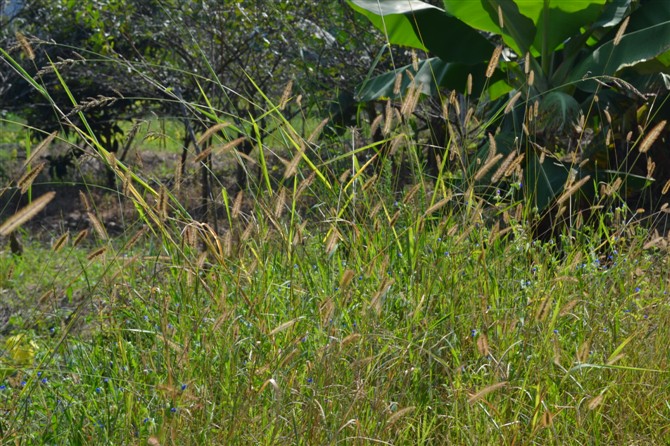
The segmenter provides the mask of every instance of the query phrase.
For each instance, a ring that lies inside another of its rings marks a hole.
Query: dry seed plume
[[[33,60],[35,59],[35,54],[33,49],[27,37],[23,34],[17,31],[15,34],[15,36],[25,55],[28,59]]]
[[[486,71],[486,79],[491,78],[496,69],[498,65],[499,59],[502,52],[503,47],[500,45],[495,48]]]
[[[468,400],[468,404],[473,404],[482,399],[487,395],[499,389],[508,385],[508,381],[503,381],[486,387],[470,397]]]
[[[21,191],[21,194],[25,194],[29,190],[33,183],[35,179],[42,171],[45,167],[47,163],[43,162],[38,165],[32,170],[28,171],[18,180],[17,184]]]
[[[327,119],[322,120],[319,124],[312,132],[308,137],[307,140],[310,143],[314,143],[320,135],[323,130],[325,126],[329,121],[329,118],[325,118]]]
[[[646,153],[651,147],[660,135],[668,121],[664,120],[654,126],[654,127],[645,138],[644,138],[639,147],[639,153]]]
[[[222,122],[214,125],[207,129],[200,138],[197,142],[198,147],[210,139],[214,134],[225,128],[229,126],[230,124],[226,122]]]
[[[574,184],[565,191],[557,200],[556,205],[560,206],[562,204],[566,201],[575,193],[585,184],[592,178],[588,175]]]
[[[284,90],[281,98],[279,104],[279,108],[280,110],[284,110],[289,101],[292,91],[293,85],[293,81],[289,80]]]
[[[87,215],[89,219],[91,224],[98,235],[102,240],[107,240],[108,236],[106,230],[103,225],[95,215],[93,212],[87,212]]]
[[[65,245],[68,242],[69,238],[69,232],[66,232],[58,238],[55,242],[52,247],[53,252],[59,252]]]
[[[613,41],[613,46],[618,46],[624,34],[628,24],[630,17],[631,16],[627,16],[620,26],[615,37]]]
[[[54,131],[35,147],[31,154],[29,158],[28,157],[21,167],[24,168],[32,163],[51,143],[57,136],[59,132]]]
[[[52,201],[56,194],[55,192],[48,192],[36,199],[31,203],[21,209],[15,214],[4,222],[0,227],[0,235],[6,236],[26,222],[31,219],[47,206],[48,203]]]
[[[518,100],[521,96],[521,92],[519,90],[510,100],[506,106],[503,114],[507,114],[512,111],[513,108]]]

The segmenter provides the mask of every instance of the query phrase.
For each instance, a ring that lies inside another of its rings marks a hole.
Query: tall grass
[[[229,197],[222,178],[214,176],[218,222],[196,220],[184,201],[180,183],[157,184],[111,155],[86,128],[77,128],[92,155],[108,165],[119,179],[121,199],[137,209],[137,222],[127,222],[123,236],[108,238],[96,203],[81,204],[91,223],[91,232],[69,237],[54,233],[51,247],[28,237],[22,257],[0,256],[0,287],[14,316],[6,326],[2,366],[0,435],[7,444],[467,444],[664,443],[670,439],[667,356],[670,316],[664,238],[651,239],[616,208],[590,223],[565,227],[546,243],[533,238],[528,220],[533,208],[514,191],[480,197],[480,180],[518,175],[519,163],[509,172],[493,146],[475,171],[460,173],[473,179],[466,190],[453,190],[445,161],[435,182],[422,177],[417,144],[408,137],[409,127],[387,128],[387,142],[405,152],[416,182],[397,188],[383,171],[369,172],[374,161],[361,155],[373,146],[352,144],[337,160],[321,159],[317,140],[298,130],[271,99],[265,96],[267,116],[273,123],[272,151],[264,144],[266,136],[256,121],[245,122],[257,151],[248,156],[236,152],[231,134],[216,136],[239,159],[255,163],[249,188]],[[36,209],[29,207],[10,220],[30,217]],[[461,160],[469,154],[453,140]],[[560,203],[571,203],[570,186]]]

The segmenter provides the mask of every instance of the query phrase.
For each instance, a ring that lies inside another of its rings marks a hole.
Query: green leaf
[[[521,56],[528,52],[535,36],[536,30],[535,24],[526,16],[521,13],[518,6],[512,0],[475,0],[471,1],[455,0],[444,0],[445,10],[450,14],[458,18],[472,27],[483,31],[501,35],[508,46]],[[499,25],[498,10],[500,6],[503,16],[503,29]]]
[[[418,0],[347,0],[352,8],[367,17],[373,25],[385,34],[390,43],[414,48],[427,51],[449,62],[456,62],[468,64],[474,64],[488,60],[493,50],[493,45],[481,34],[455,17],[449,16],[441,9]]]
[[[538,131],[553,133],[561,132],[568,128],[573,124],[576,123],[580,109],[579,103],[571,95],[558,91],[552,91],[541,98],[539,105],[539,114],[537,120]]]
[[[655,59],[660,56],[664,58],[670,50],[670,21],[659,24],[624,35],[618,45],[614,46],[613,39],[595,50],[575,67],[568,78],[568,82],[577,82],[587,76],[613,75],[622,69]],[[588,91],[594,91],[598,85],[592,81],[579,82],[579,88]]]

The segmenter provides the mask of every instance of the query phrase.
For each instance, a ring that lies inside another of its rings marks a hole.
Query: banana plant
[[[500,122],[501,132],[510,132],[519,137],[515,146],[497,146],[504,153],[524,147],[526,192],[533,198],[539,210],[547,208],[561,192],[568,178],[593,178],[593,182],[608,181],[617,175],[642,187],[651,179],[608,167],[597,169],[596,163],[567,161],[560,158],[562,136],[572,132],[581,114],[586,116],[580,123],[583,131],[585,125],[593,125],[595,136],[581,140],[580,152],[595,155],[607,149],[604,136],[610,129],[611,123],[589,121],[599,94],[612,100],[597,104],[601,112],[621,96],[639,95],[643,100],[651,84],[670,89],[670,78],[664,74],[670,72],[670,2],[662,0],[470,0],[444,0],[441,8],[416,0],[347,0],[351,7],[368,18],[374,26],[386,34],[390,43],[424,51],[429,56],[419,62],[367,80],[359,87],[357,100],[365,101],[403,96],[410,85],[419,86],[424,95],[434,95],[443,88],[465,92],[468,88],[484,102],[521,95],[518,106]],[[527,122],[527,112],[537,101],[539,105],[534,134],[546,137],[541,143],[524,141],[529,137],[521,132],[522,123]],[[492,58],[500,56],[504,55],[491,73]],[[397,76],[403,77],[398,89]],[[515,139],[502,136],[501,140]]]

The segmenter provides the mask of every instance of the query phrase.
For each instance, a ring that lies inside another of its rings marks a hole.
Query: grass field
[[[484,220],[480,202],[461,209],[432,195],[429,190],[416,186],[393,199],[382,183],[333,182],[330,191],[310,179],[295,179],[295,186],[228,201],[229,230],[219,237],[207,226],[184,220],[176,209],[149,229],[129,226],[124,237],[104,241],[93,232],[84,240],[54,238],[51,247],[28,240],[20,259],[5,251],[0,258],[0,292],[14,314],[5,328],[0,402],[3,412],[0,428],[4,444],[662,444],[670,439],[667,341],[670,327],[666,256],[657,248],[643,246],[650,238],[635,224],[572,231],[556,243],[535,241],[501,203],[502,227]]]

